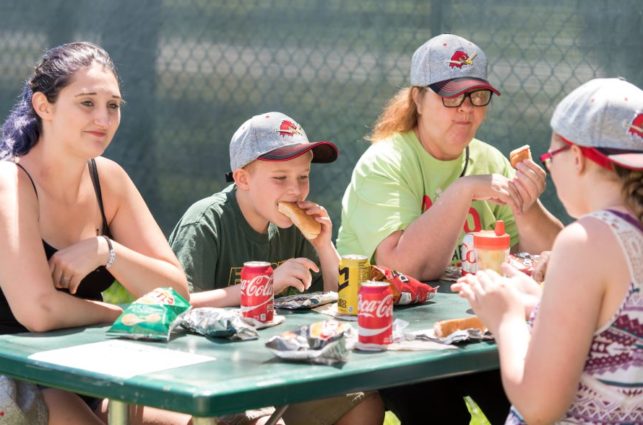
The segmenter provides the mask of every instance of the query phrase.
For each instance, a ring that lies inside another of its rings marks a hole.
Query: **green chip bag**
[[[172,324],[179,315],[190,308],[190,303],[172,288],[157,288],[138,299],[128,306],[107,331],[107,335],[126,338],[165,341],[169,341],[172,328]]]

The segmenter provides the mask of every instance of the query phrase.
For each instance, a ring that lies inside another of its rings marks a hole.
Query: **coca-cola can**
[[[360,344],[375,346],[380,346],[392,344],[393,307],[393,293],[388,282],[370,281],[366,281],[361,284],[358,297],[358,340]]]
[[[254,261],[245,262],[241,270],[241,312],[244,317],[249,317],[264,323],[272,322],[274,313],[273,275],[273,271],[270,262]]]
[[[476,252],[474,248],[474,238],[473,233],[466,233],[463,238],[462,243],[460,247],[461,261],[461,275],[471,274],[475,274],[477,271],[477,261]]]

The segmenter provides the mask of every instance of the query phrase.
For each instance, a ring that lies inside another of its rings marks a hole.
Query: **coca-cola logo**
[[[242,279],[241,282],[241,292],[247,296],[265,297],[269,297],[273,295],[272,277],[265,275],[258,275],[248,280]]]
[[[386,295],[383,299],[379,300],[372,300],[366,299],[366,300],[359,296],[358,307],[358,311],[360,315],[374,316],[378,318],[388,317],[392,317],[393,311],[393,295]]]

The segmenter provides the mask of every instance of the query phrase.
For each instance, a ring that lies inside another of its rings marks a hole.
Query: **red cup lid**
[[[505,232],[504,220],[498,220],[496,223],[495,230],[485,230],[474,233],[474,248],[479,249],[503,250],[510,248],[510,235]]]

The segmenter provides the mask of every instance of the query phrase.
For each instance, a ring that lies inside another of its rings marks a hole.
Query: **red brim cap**
[[[447,80],[432,84],[429,86],[434,92],[443,97],[454,97],[466,92],[477,90],[486,89],[490,90],[495,94],[499,96],[500,92],[488,82],[482,79],[466,77]]]
[[[609,149],[595,148],[600,154],[605,156],[609,161],[623,168],[624,168],[636,171],[643,171],[643,151],[621,151],[613,149]]]
[[[312,162],[319,163],[327,163],[334,162],[338,156],[338,149],[334,143],[327,141],[317,141],[319,142],[306,143],[291,145],[275,149],[257,158],[257,159],[267,161],[281,161],[293,159],[307,152],[312,150],[313,154]]]

